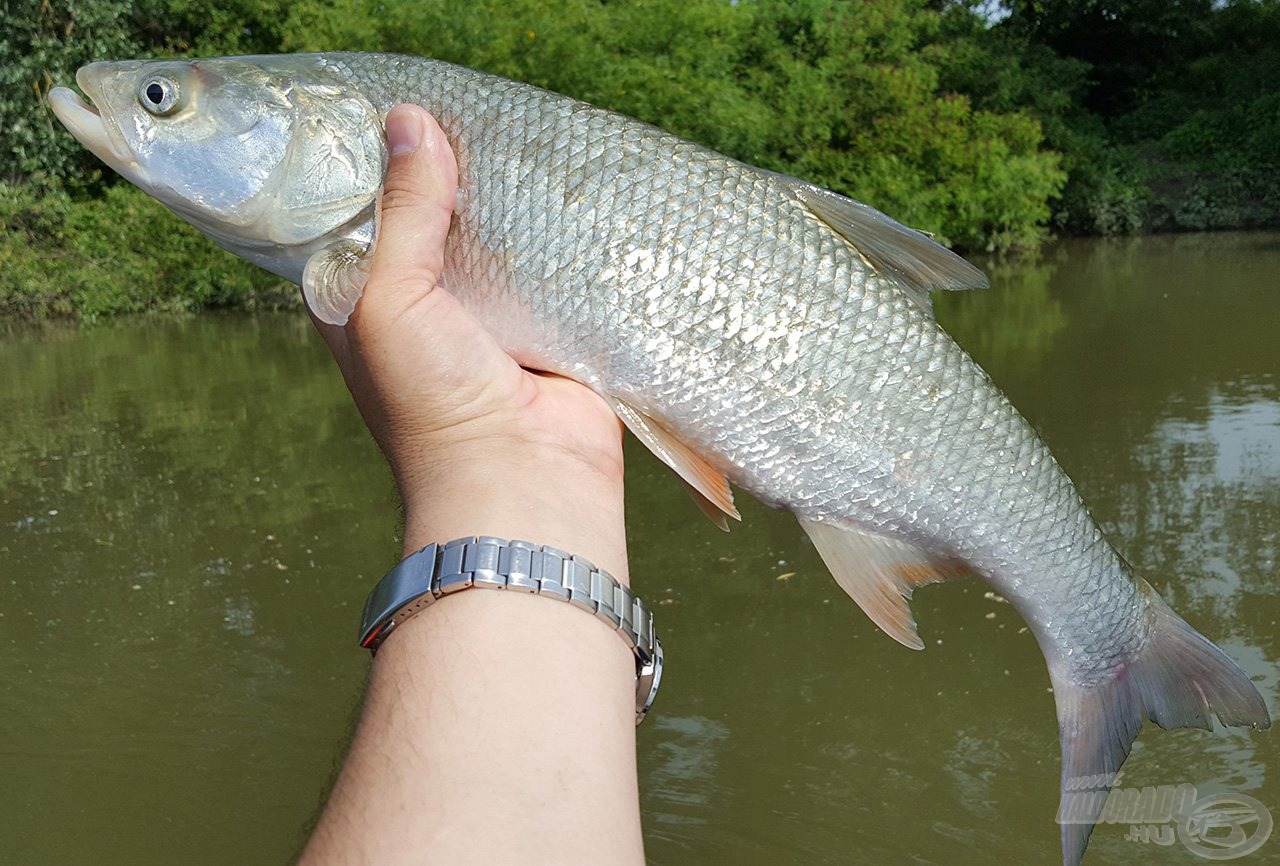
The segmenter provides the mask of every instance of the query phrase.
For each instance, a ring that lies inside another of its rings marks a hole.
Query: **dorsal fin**
[[[825,189],[787,178],[797,197],[815,216],[844,238],[879,272],[899,284],[915,302],[930,311],[928,292],[935,289],[960,290],[989,287],[989,280],[979,269],[921,232],[902,225],[876,209]]]

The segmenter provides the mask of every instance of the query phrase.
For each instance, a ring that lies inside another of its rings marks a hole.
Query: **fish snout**
[[[76,83],[87,99],[67,87],[55,87],[48,94],[49,105],[55,115],[74,137],[103,162],[136,183],[142,173],[137,158],[118,125],[111,103],[112,97],[120,98],[120,87],[126,88],[122,98],[133,99],[133,80],[142,64],[137,61],[99,61],[82,66],[76,73]]]

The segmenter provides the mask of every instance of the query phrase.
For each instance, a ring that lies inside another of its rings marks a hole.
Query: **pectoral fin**
[[[966,575],[970,572],[961,564],[932,556],[910,544],[853,527],[802,519],[801,524],[838,583],[885,633],[910,649],[923,649],[908,602],[914,588]]]
[[[317,318],[326,323],[340,326],[346,324],[362,294],[372,265],[372,257],[366,246],[347,240],[342,240],[328,246],[313,254],[306,263],[303,276],[303,294],[308,307]]]
[[[740,515],[733,503],[733,496],[728,480],[701,457],[646,414],[617,398],[610,398],[613,408],[631,432],[659,458],[677,473],[701,510],[719,527],[727,531],[728,525],[724,515],[740,520]]]

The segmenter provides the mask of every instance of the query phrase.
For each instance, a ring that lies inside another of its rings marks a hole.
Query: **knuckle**
[[[384,218],[388,215],[395,215],[414,212],[425,208],[429,201],[429,197],[424,189],[411,179],[389,177],[383,191],[382,209]]]
[[[367,315],[382,323],[398,320],[418,304],[436,293],[439,281],[438,262],[425,257],[407,256],[393,261],[383,261],[381,268],[376,265],[362,302]]]
[[[374,290],[370,293],[376,300],[368,306],[378,308],[381,315],[398,316],[416,300],[432,293],[438,283],[437,272],[426,262],[409,261],[397,263],[375,274],[371,282],[375,283]]]

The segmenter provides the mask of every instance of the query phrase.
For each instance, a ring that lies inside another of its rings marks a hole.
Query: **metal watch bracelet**
[[[647,605],[627,588],[586,559],[551,547],[487,536],[472,536],[426,547],[404,558],[379,581],[365,603],[359,644],[375,653],[396,627],[446,595],[473,588],[499,589],[535,594],[568,603],[596,616],[620,634],[636,657],[636,724],[643,722],[659,688],[663,663],[662,647],[653,629],[653,616]]]

